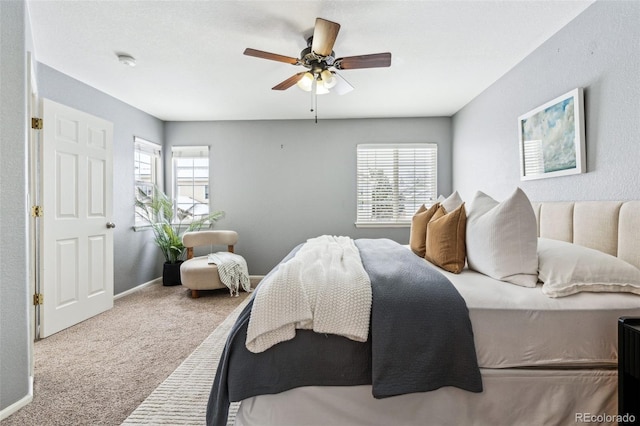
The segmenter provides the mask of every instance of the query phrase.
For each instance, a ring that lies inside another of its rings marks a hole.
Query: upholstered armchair
[[[180,268],[181,281],[183,286],[191,289],[191,296],[195,298],[199,297],[199,290],[209,290],[221,288],[226,288],[225,284],[221,281],[217,265],[208,262],[208,255],[198,256],[194,256],[194,249],[198,247],[206,246],[210,248],[210,252],[214,252],[213,248],[217,246],[226,246],[228,252],[234,253],[234,246],[238,240],[238,235],[236,231],[214,230],[187,232],[182,236],[182,241],[187,250],[187,259],[182,264]]]

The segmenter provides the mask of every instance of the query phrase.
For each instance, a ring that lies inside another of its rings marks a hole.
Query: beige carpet
[[[205,340],[246,297],[248,293],[241,293],[240,297],[230,297],[228,290],[205,291],[199,299],[191,299],[188,290],[180,286],[170,288],[155,284],[117,300],[113,309],[34,344],[35,373],[33,402],[1,422],[3,426],[26,425],[120,425],[152,392]]]
[[[227,337],[239,314],[248,302],[248,297],[225,320],[157,389],[125,420],[124,425],[205,425],[206,409],[209,395],[216,371]],[[228,424],[233,425],[238,404],[233,404],[229,412]]]

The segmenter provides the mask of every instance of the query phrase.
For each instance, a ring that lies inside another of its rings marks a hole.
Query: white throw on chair
[[[182,240],[184,245],[187,249],[187,259],[182,264],[180,270],[182,285],[190,289],[193,298],[199,297],[198,290],[209,290],[228,287],[220,276],[220,272],[217,265],[209,262],[209,258],[208,254],[206,255],[194,257],[194,248],[204,246],[211,248],[215,246],[227,246],[227,251],[234,254],[234,246],[238,240],[238,235],[236,231],[213,230],[201,231],[188,232],[183,235]],[[248,283],[248,274],[245,281]]]

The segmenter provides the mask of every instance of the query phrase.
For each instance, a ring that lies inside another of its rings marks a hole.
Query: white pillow
[[[632,265],[620,259],[610,255],[593,249],[562,241],[540,238],[538,242],[539,272],[539,278],[543,283],[542,290],[545,295],[552,297],[562,297],[581,292],[626,292],[640,294],[640,270]]]
[[[457,209],[461,204],[462,206],[463,201],[457,191],[454,191],[450,196],[446,198],[442,195],[439,196],[437,201],[444,207],[446,213],[450,213]]]
[[[537,223],[531,203],[524,192],[519,187],[510,197],[500,202],[481,192],[477,192],[467,212],[466,246],[468,267],[493,278],[526,287],[535,287],[538,279],[537,240]]]

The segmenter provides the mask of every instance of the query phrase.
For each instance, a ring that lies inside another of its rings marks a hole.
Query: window
[[[147,195],[152,195],[154,186],[162,187],[161,172],[161,146],[157,144],[138,137],[134,137],[134,164],[135,186],[135,193],[137,198],[140,191]],[[135,225],[145,225],[144,221],[140,218],[138,214],[135,214]]]
[[[357,226],[402,226],[409,225],[413,214],[423,203],[429,206],[435,202],[437,195],[437,145],[429,143],[418,144],[410,143],[407,144],[361,144],[357,146]]]
[[[209,206],[210,195],[209,184],[209,146],[191,146],[187,147],[172,147],[173,165],[174,189],[174,198],[176,201],[176,216],[191,218],[209,214],[210,211]]]

